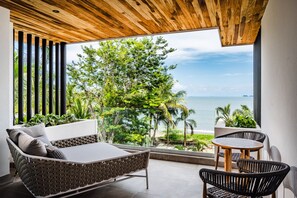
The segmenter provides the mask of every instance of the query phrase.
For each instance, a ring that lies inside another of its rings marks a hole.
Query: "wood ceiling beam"
[[[119,38],[142,35],[161,34],[165,33],[185,31],[192,31],[211,28],[218,28],[222,46],[253,44],[258,33],[268,0],[161,0],[85,0],[0,0],[0,6],[11,9],[11,20],[14,24],[15,29],[26,32],[57,42],[66,42],[70,43],[92,41],[104,39]],[[58,13],[53,12],[57,9]]]

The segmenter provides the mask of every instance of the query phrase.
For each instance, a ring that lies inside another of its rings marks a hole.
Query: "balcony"
[[[256,97],[255,104],[258,119],[261,123],[262,130],[267,134],[269,138],[265,146],[265,151],[273,145],[278,147],[283,161],[291,166],[297,166],[295,155],[297,138],[296,133],[297,124],[296,119],[297,105],[296,86],[297,82],[296,77],[296,39],[297,29],[295,21],[296,15],[296,1],[292,0],[279,1],[273,0],[241,1],[238,5],[232,1],[194,1],[190,4],[185,1],[171,1],[170,5],[162,4],[152,0],[145,3],[125,1],[95,2],[83,2],[81,6],[70,2],[64,4],[54,0],[52,4],[42,1],[13,1],[5,0],[0,2],[0,58],[1,62],[0,85],[1,94],[0,99],[1,134],[0,139],[0,179],[10,174],[7,145],[5,141],[6,136],[5,129],[13,126],[14,115],[13,108],[13,38],[18,39],[22,38],[25,43],[28,38],[22,37],[22,32],[44,39],[41,45],[36,39],[32,44],[39,46],[56,45],[61,51],[55,52],[62,56],[58,59],[61,76],[56,76],[61,90],[55,110],[52,105],[51,110],[62,114],[66,112],[65,86],[66,82],[65,73],[66,63],[65,59],[66,52],[65,47],[67,43],[91,41],[103,39],[119,38],[140,35],[147,35],[181,31],[202,30],[206,28],[218,28],[223,46],[247,44],[254,44],[254,69]],[[149,169],[151,173],[150,180],[151,188],[147,191],[140,188],[143,183],[135,179],[107,186],[85,194],[90,196],[103,195],[109,196],[146,197],[186,196],[193,197],[201,196],[202,190],[202,184],[197,171],[204,166],[153,160],[150,160]],[[1,193],[6,197],[31,196],[20,182],[15,183],[1,188]],[[44,94],[37,106],[41,105],[43,113],[45,113],[47,96]],[[47,88],[43,84],[41,88],[44,92]],[[52,82],[55,77],[51,72]],[[294,196],[288,194],[289,198]],[[48,95],[53,97],[53,93]],[[22,107],[22,102],[18,105]]]

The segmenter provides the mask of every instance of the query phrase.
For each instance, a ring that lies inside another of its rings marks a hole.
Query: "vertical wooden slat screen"
[[[61,74],[61,104],[60,102],[61,107],[60,114],[66,114],[66,44],[65,42],[61,42],[61,59],[61,66],[60,70]]]
[[[42,39],[42,114],[45,115],[46,115],[46,74],[47,70],[46,63],[46,39]]]
[[[40,39],[37,35],[33,40],[32,34],[26,34],[26,45],[24,48],[24,33],[20,31],[12,37],[18,37],[18,83],[13,85],[14,89],[18,90],[17,94],[13,99],[18,101],[18,109],[14,108],[13,110],[14,116],[17,110],[18,123],[14,119],[14,124],[20,124],[27,120],[28,121],[33,117],[33,106],[32,101],[34,98],[34,114],[41,114],[45,115],[48,113],[54,113],[57,115],[61,115],[66,114],[66,42],[56,43],[52,41],[48,41],[48,47],[46,39],[43,38],[40,46]],[[26,91],[26,98],[24,95],[24,54],[26,54],[27,76],[26,78],[27,82],[25,85]],[[27,99],[25,107],[24,104],[24,98]],[[26,106],[26,118],[24,116],[24,112]],[[41,103],[41,110],[40,107],[40,96],[42,100]],[[41,51],[41,65],[40,62],[40,49]],[[33,86],[33,79],[34,81],[34,90],[32,90]],[[32,47],[34,41],[34,52]],[[32,59],[34,55],[34,61]]]
[[[24,35],[23,32],[19,31],[18,34],[18,123],[22,123],[23,121],[23,39]]]
[[[59,56],[60,50],[59,51],[60,46],[59,43],[56,43],[55,46],[55,87],[55,114],[58,115],[59,115],[60,101],[60,70],[60,54]]]
[[[32,115],[32,95],[32,60],[32,36],[31,34],[27,34],[27,121],[29,121],[31,119]]]
[[[53,113],[53,41],[49,41],[49,112],[50,114]]]
[[[39,37],[35,37],[35,72],[34,91],[35,103],[34,107],[35,111],[35,114],[39,114],[39,83],[39,63],[39,46],[40,41]]]

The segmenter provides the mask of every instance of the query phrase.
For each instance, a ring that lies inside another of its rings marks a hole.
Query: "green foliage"
[[[195,114],[195,110],[193,109],[185,109],[187,110],[182,110],[181,115],[180,113],[180,117],[177,118],[175,122],[177,126],[178,122],[182,121],[184,126],[184,146],[186,146],[187,138],[187,128],[190,128],[191,130],[191,135],[195,134],[194,133],[194,128],[197,127],[197,122],[195,120],[187,118],[192,114]]]
[[[78,121],[75,117],[74,115],[70,114],[65,114],[61,116],[53,114],[47,114],[46,116],[39,114],[37,114],[33,116],[29,121],[25,123],[25,126],[33,126],[44,122],[45,126],[53,126],[63,124],[70,123]]]
[[[169,141],[172,142],[176,142],[181,140],[182,135],[182,131],[180,130],[174,129],[170,129],[169,132]],[[165,131],[162,132],[165,133],[166,133],[164,137],[164,139],[168,139],[167,136],[167,132]]]
[[[209,143],[207,141],[199,140],[198,142],[197,140],[195,147],[196,145],[197,151],[202,151],[207,147]]]
[[[152,38],[111,40],[99,42],[99,48],[87,47],[83,47],[83,54],[78,55],[79,61],[68,65],[68,69],[69,83],[67,87],[67,104],[69,111],[79,117],[95,117],[99,119],[100,137],[105,141],[123,143],[147,144],[149,141],[145,137],[150,136],[150,130],[154,121],[159,124],[161,120],[167,119],[168,127],[173,125],[172,113],[174,108],[185,108],[179,102],[184,96],[183,92],[175,94],[172,90],[174,83],[173,78],[169,71],[175,69],[176,65],[166,65],[165,60],[168,54],[172,53],[175,49],[169,48],[166,40],[160,37],[154,40]],[[158,124],[155,124],[155,131]]]
[[[248,128],[256,128],[256,121],[254,120],[253,115],[249,108],[245,105],[241,105],[241,109],[238,109],[234,111],[233,115],[233,119],[234,125],[235,127]]]
[[[143,110],[124,108],[104,108],[101,117],[102,122],[100,128],[105,131],[105,137],[102,138],[117,143],[127,143],[136,144],[140,145],[145,144],[148,142],[145,137],[148,134],[149,128],[148,116],[143,116]]]
[[[182,145],[174,145],[174,149],[175,148],[178,150],[196,151],[202,151],[206,148],[208,147],[208,143],[204,141],[198,140],[200,141],[197,141],[196,140],[195,145],[184,146]]]
[[[212,139],[214,138],[214,135],[210,134],[192,134],[194,135],[187,134],[187,141],[193,141],[195,142],[200,140],[206,142],[208,144],[210,144]],[[180,130],[176,130],[176,129],[174,130],[170,130],[169,134],[169,138],[171,142],[183,142],[183,132]],[[166,133],[161,139],[167,139]],[[164,131],[163,131],[164,133],[166,132]]]
[[[185,147],[182,145],[175,145],[174,148],[176,148],[178,150],[185,150]]]
[[[75,122],[79,120],[72,114],[66,113],[68,114],[64,114],[60,116],[60,119],[58,119],[58,124],[65,124]]]
[[[82,98],[89,106],[91,110],[94,110],[94,106],[98,105],[101,107],[128,107],[143,108],[158,107],[162,101],[161,98],[163,90],[171,90],[174,82],[172,77],[168,71],[174,69],[175,65],[166,66],[164,61],[169,53],[175,50],[167,47],[167,41],[160,36],[155,41],[150,38],[136,39],[124,39],[99,42],[99,48],[95,49],[92,47],[83,47],[83,54],[78,54],[79,61],[68,65],[69,84],[75,88],[74,92],[79,93]]]
[[[236,109],[231,116],[230,105],[229,103],[228,105],[224,107],[220,107],[216,108],[217,117],[216,120],[217,123],[219,119],[223,119],[226,127],[232,127],[251,128],[256,128],[256,122],[253,117],[252,111],[245,105],[241,105],[241,109]]]
[[[35,114],[26,124],[25,122],[25,126],[33,126],[41,123],[45,123],[45,116],[40,114]]]
[[[215,137],[213,135],[209,134],[192,134],[194,135],[187,134],[187,141],[190,142],[194,142],[190,145],[186,146],[182,145],[182,144],[184,140],[184,135],[182,131],[180,130],[172,130],[172,128],[169,132],[169,141],[173,143],[175,148],[179,150],[185,150],[198,151],[202,151],[206,148],[211,144],[211,140]],[[166,134],[160,139],[166,140],[167,138],[167,134]]]
[[[81,119],[88,119],[92,116],[91,115],[90,109],[89,109],[87,104],[83,102],[82,101],[79,97],[78,97],[74,99],[74,102],[70,109],[69,107],[69,112],[75,116],[76,118]]]
[[[232,127],[233,125],[233,119],[231,115],[231,105],[229,104],[224,107],[217,107],[216,110],[217,117],[216,118],[216,122],[215,120],[216,124],[221,118],[225,123],[225,126],[228,127]]]

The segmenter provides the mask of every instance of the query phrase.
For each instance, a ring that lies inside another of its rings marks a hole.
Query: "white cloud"
[[[98,41],[94,42],[80,43],[72,44],[68,44],[67,47],[67,63],[71,63],[73,61],[78,61],[78,57],[77,54],[82,54],[83,50],[82,52],[82,46],[91,46],[91,45],[95,48],[97,48],[99,46]]]
[[[246,52],[251,54],[252,50],[252,45],[247,45],[226,47],[222,47],[221,44],[218,31],[216,28],[211,30],[207,30],[191,32],[187,32],[166,34],[161,35],[163,37],[168,41],[170,47],[177,49],[174,53],[169,54],[168,59],[181,61],[184,60],[199,59],[200,55],[213,53],[222,54],[232,54]],[[91,46],[98,47],[98,41],[94,42],[83,43],[73,44],[69,44],[67,47],[67,60],[69,64],[72,60],[76,61],[78,60],[77,55],[78,53],[82,53],[81,47],[82,45],[87,46]],[[158,38],[159,35],[153,36]]]
[[[226,54],[226,53],[230,54],[234,53],[251,52],[253,48],[252,45],[244,45],[238,46],[222,47],[221,44],[218,31],[217,29],[207,30],[191,32],[177,33],[172,34],[162,35],[169,43],[169,47],[178,49],[168,57],[171,59],[181,59],[185,60],[197,58],[198,55],[210,53]]]

